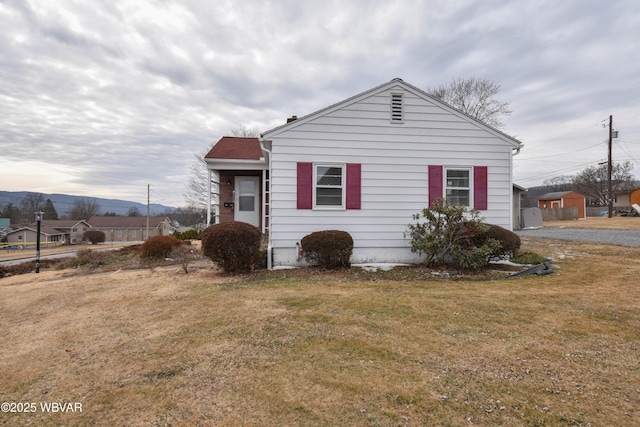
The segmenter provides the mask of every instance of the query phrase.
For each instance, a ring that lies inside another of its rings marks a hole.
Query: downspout
[[[268,160],[269,186],[268,191],[270,199],[269,206],[269,219],[268,236],[267,259],[267,270],[273,270],[272,261],[272,250],[273,252],[272,243],[272,201],[273,199],[271,189],[271,185],[273,177],[272,172],[272,154],[271,150],[266,147],[265,141],[261,139],[260,143],[262,150],[268,154]],[[265,216],[266,218],[266,212],[263,211]],[[265,196],[263,193],[263,197]]]
[[[211,180],[211,169],[207,168],[208,170],[208,194],[207,215],[207,221],[206,226],[205,228],[210,226],[211,222],[211,206],[212,200],[211,193],[212,189]]]
[[[510,216],[510,230],[513,231],[514,229],[513,207],[514,203],[513,196],[513,157],[519,154],[523,144],[521,144],[514,148],[512,152],[512,156],[510,159],[511,176],[510,177],[510,188],[509,195],[511,210],[512,212]],[[520,215],[517,216],[520,218]]]

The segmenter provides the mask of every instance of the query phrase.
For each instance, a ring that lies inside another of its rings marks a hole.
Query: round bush
[[[323,268],[329,269],[346,268],[350,267],[350,259],[353,249],[353,240],[349,233],[338,230],[327,230],[312,233],[306,236],[301,240],[301,244],[306,261],[312,264],[316,264]]]
[[[146,240],[141,247],[141,258],[166,258],[172,253],[173,248],[181,244],[180,240],[173,236],[153,236]]]
[[[500,244],[500,249],[494,250],[491,256],[493,258],[502,258],[514,256],[521,246],[521,238],[515,233],[502,227],[495,225],[489,225],[489,227],[485,232],[481,233],[473,240],[477,247],[490,239],[497,240]]]
[[[212,225],[201,232],[202,253],[222,268],[227,273],[250,272],[256,263],[258,257],[262,235],[258,228],[247,223],[234,221]]]
[[[96,244],[100,243],[105,242],[106,238],[106,236],[104,232],[100,230],[89,230],[83,233],[83,239],[88,241],[92,244]]]

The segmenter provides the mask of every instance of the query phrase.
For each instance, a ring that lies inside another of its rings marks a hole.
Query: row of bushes
[[[487,224],[481,221],[476,211],[439,202],[413,216],[416,223],[408,225],[412,251],[425,256],[425,263],[433,267],[451,265],[466,269],[484,269],[491,260],[516,257],[520,246],[520,238],[514,233],[499,226]],[[228,222],[211,226],[199,233],[194,230],[169,236],[155,236],[146,240],[140,250],[140,257],[149,259],[176,258],[181,262],[186,273],[188,262],[194,258],[194,249],[185,247],[181,239],[191,239],[199,235],[202,242],[202,253],[216,263],[227,273],[247,272],[252,270],[264,256],[260,249],[262,235],[258,228],[244,222]],[[301,241],[302,251],[307,262],[326,269],[349,268],[354,245],[352,237],[347,232],[338,230],[326,230],[308,234]],[[78,252],[78,258],[90,265],[101,265],[104,261],[102,253],[87,250]],[[94,244],[104,241],[104,232],[91,230],[85,233],[85,237]]]
[[[490,261],[515,256],[520,247],[520,238],[513,232],[498,226],[484,223],[477,212],[461,206],[450,205],[441,201],[413,216],[416,223],[408,225],[412,251],[425,256],[425,262],[428,266],[435,267],[450,265],[465,269],[481,269],[487,267]],[[261,233],[258,228],[242,222],[229,222],[212,226],[204,230],[201,234],[203,254],[218,264],[226,273],[248,272],[255,266],[260,254]],[[306,262],[327,269],[345,268],[349,267],[354,244],[351,236],[347,232],[338,230],[326,230],[309,234],[300,241]]]
[[[99,230],[87,230],[83,235],[83,239],[93,244],[103,243],[106,239],[106,236],[104,232]],[[172,234],[172,236],[180,240],[199,240],[201,237],[201,232],[198,230],[191,229],[183,232],[175,231]]]
[[[175,231],[171,234],[175,237],[181,240],[200,240],[201,238],[201,230],[190,229],[183,232]]]
[[[514,233],[501,227],[484,223],[477,212],[465,207],[450,205],[440,201],[414,215],[415,223],[409,224],[407,233],[410,238],[412,251],[425,256],[425,263],[432,267],[450,265],[465,269],[478,269],[485,268],[491,260],[514,257],[520,248],[520,238]],[[228,222],[211,226],[199,233],[202,244],[202,253],[220,266],[226,273],[250,272],[257,263],[260,256],[261,232],[258,228],[244,222]],[[352,237],[347,232],[338,230],[326,230],[308,234],[300,241],[306,262],[327,269],[346,268],[350,266],[350,259],[354,246]],[[159,236],[149,239],[143,244],[141,256],[146,257],[167,257],[180,242],[179,238],[196,238],[196,230],[172,236]]]

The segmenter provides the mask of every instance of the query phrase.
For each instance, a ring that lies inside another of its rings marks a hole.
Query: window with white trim
[[[467,168],[452,168],[445,171],[445,198],[448,203],[454,205],[471,207],[471,182],[470,178],[471,174],[471,170]]]
[[[400,92],[395,94],[391,94],[391,123],[403,123],[403,96]]]
[[[344,164],[314,164],[314,206],[320,208],[324,207],[331,208],[344,208],[345,204],[345,195],[344,186],[345,168]]]

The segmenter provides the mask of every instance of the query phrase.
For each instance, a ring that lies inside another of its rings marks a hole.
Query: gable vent
[[[391,94],[391,123],[403,123],[403,94]]]

